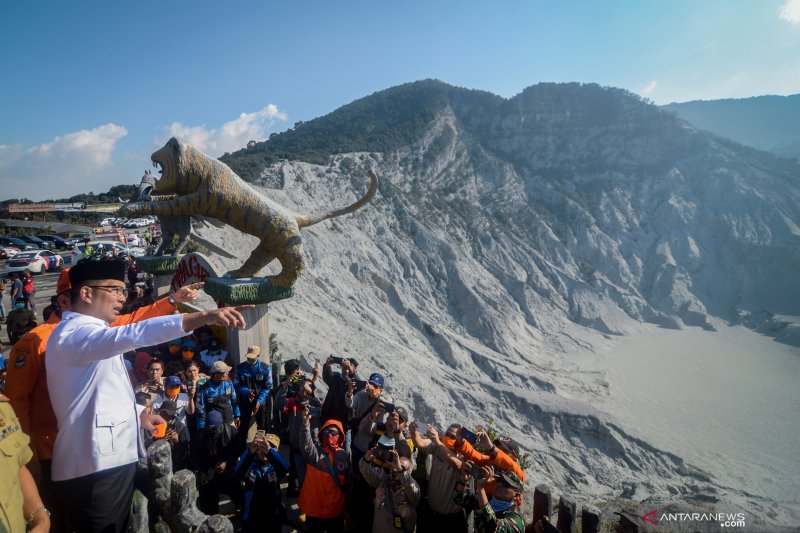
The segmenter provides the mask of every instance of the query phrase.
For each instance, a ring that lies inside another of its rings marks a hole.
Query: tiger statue
[[[246,278],[254,276],[275,258],[280,262],[282,269],[279,274],[267,278],[272,286],[291,289],[305,266],[300,229],[328,219],[354,212],[371,201],[377,189],[377,175],[369,170],[370,183],[366,194],[351,205],[316,216],[299,215],[265,197],[245,182],[224,163],[208,156],[173,136],[164,147],[152,154],[151,159],[161,170],[161,177],[156,180],[154,192],[159,195],[154,201],[129,203],[120,208],[119,214],[125,216],[153,215],[161,217],[188,217],[192,215],[201,215],[217,220],[258,238],[260,243],[241,267],[225,274],[234,278]]]

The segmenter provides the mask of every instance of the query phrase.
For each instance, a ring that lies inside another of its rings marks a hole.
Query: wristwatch
[[[172,306],[177,307],[177,304],[173,296],[173,294],[170,294],[167,299],[168,299],[168,301]]]

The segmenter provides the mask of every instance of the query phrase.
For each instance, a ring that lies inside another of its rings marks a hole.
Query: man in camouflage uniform
[[[25,465],[32,457],[32,452],[28,446],[30,439],[21,429],[19,421],[9,403],[8,398],[0,394],[0,465],[0,531],[21,532],[28,530],[36,533],[49,531],[50,525],[49,513],[42,502],[31,474]]]
[[[461,472],[461,476],[455,486],[454,495],[454,500],[468,510],[474,510],[475,529],[476,533],[523,533],[525,529],[524,523],[518,508],[521,503],[522,483],[517,475],[510,471],[498,471],[496,476],[493,466],[485,466],[482,470],[482,477],[475,480],[475,494],[467,490],[467,485],[472,475],[472,463],[465,460]],[[494,492],[491,497],[487,497],[485,486],[496,477]]]

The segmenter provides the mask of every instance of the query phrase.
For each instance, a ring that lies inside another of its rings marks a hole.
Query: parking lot
[[[35,299],[37,321],[43,324],[42,311],[46,306],[50,304],[50,297],[55,295],[56,285],[60,271],[51,271],[40,275],[38,274],[34,275],[34,282],[36,290]],[[2,353],[7,358],[10,351],[10,344],[6,327],[3,323],[0,339],[2,342]],[[7,288],[3,296],[3,302],[7,314],[10,310],[11,306],[9,290]],[[5,266],[5,261],[0,261],[0,272],[4,272]]]

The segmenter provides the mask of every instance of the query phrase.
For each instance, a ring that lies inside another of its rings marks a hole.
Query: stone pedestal
[[[204,282],[204,290],[218,305],[235,306],[251,304],[256,306],[242,311],[248,327],[243,330],[227,329],[227,349],[235,365],[245,361],[247,346],[256,345],[261,346],[262,360],[269,364],[269,336],[268,303],[291,297],[294,293],[293,288],[275,287],[265,278],[234,279],[218,277],[222,270],[201,254],[191,253],[182,257],[164,256],[148,256],[137,258],[136,263],[139,270],[153,275],[157,299],[188,284],[200,281]],[[207,308],[212,302],[199,302],[198,306]]]
[[[181,261],[181,257],[169,256],[143,256],[135,259],[136,265],[138,270],[152,275],[156,299],[163,297],[171,291],[171,285],[176,271]]]
[[[203,289],[219,303],[233,307],[243,305],[252,304],[256,307],[243,310],[243,315],[247,324],[247,328],[243,330],[227,329],[227,347],[233,361],[237,364],[245,361],[247,347],[251,345],[261,346],[262,360],[269,364],[269,336],[268,303],[293,296],[293,289],[280,288],[271,286],[268,280],[261,278],[233,279],[228,278],[207,278]]]

